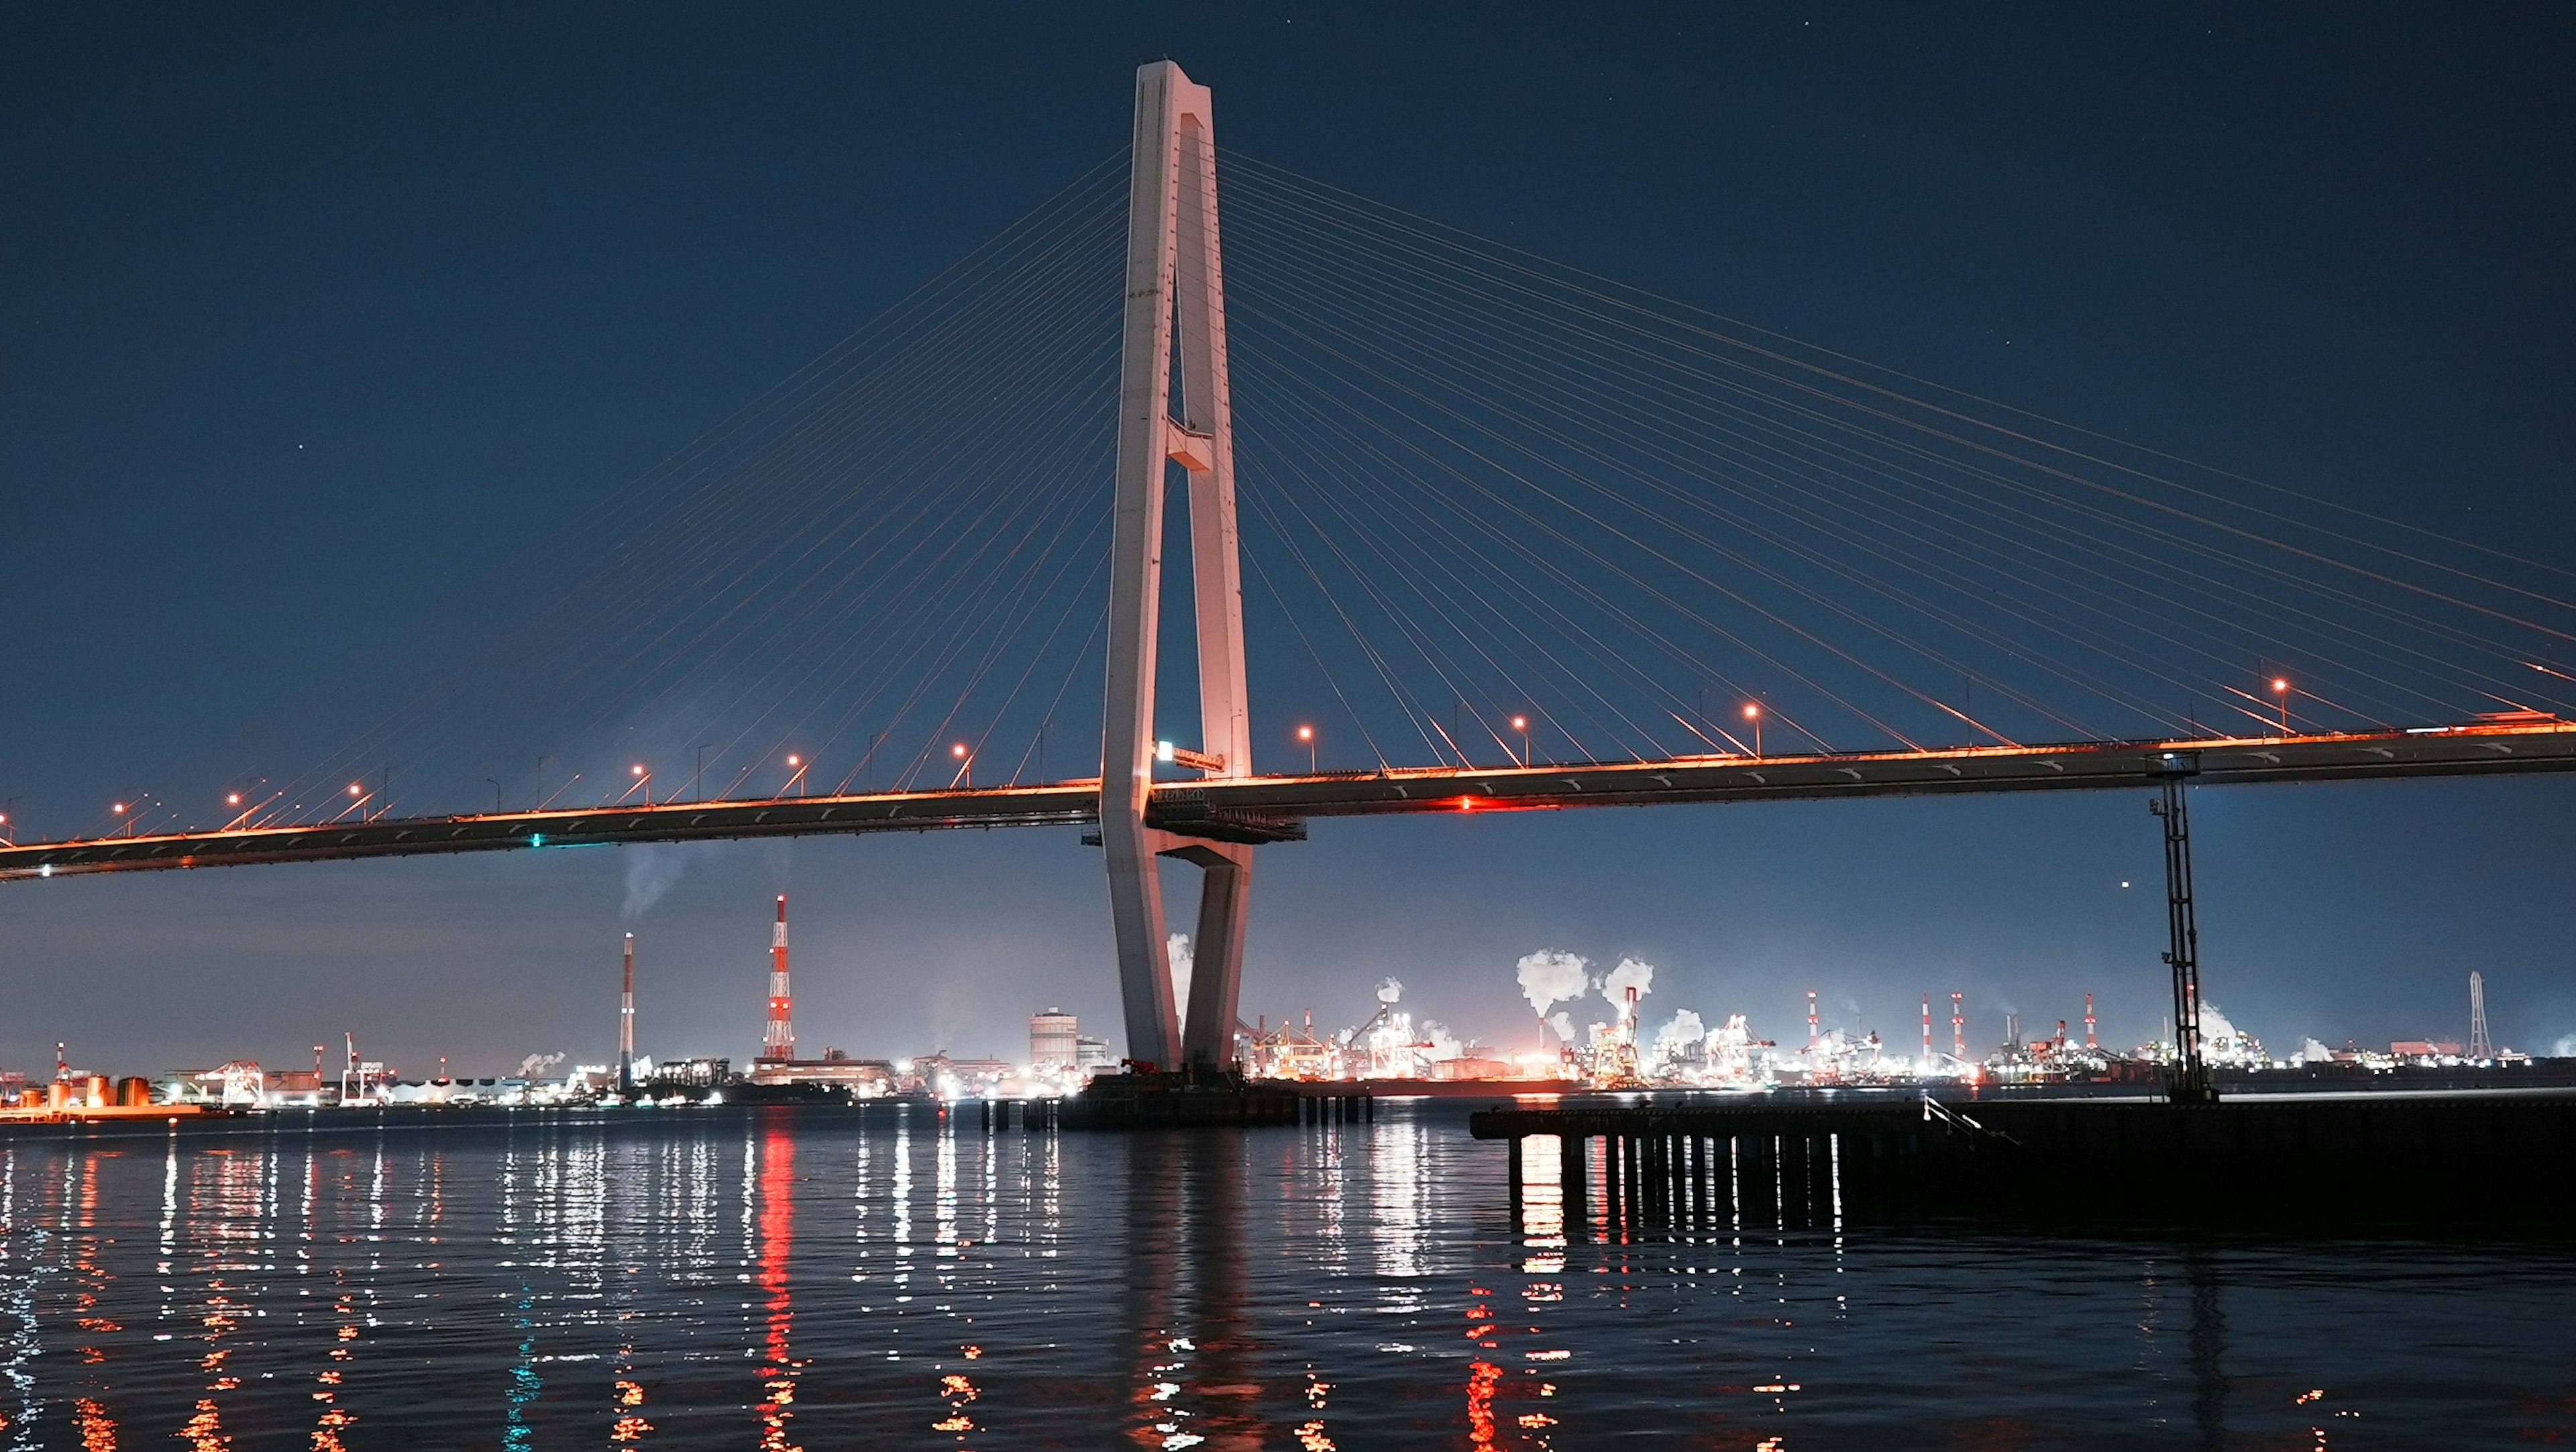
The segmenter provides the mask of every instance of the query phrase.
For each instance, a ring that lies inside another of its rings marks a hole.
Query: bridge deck
[[[1213,839],[1257,843],[1300,839],[1306,818],[1834,798],[2139,788],[2181,768],[2205,785],[2499,775],[2576,770],[2576,725],[2551,721],[2319,736],[1972,748],[1915,752],[1693,757],[1658,762],[1426,768],[1166,783],[1155,789],[1153,820],[1169,830]],[[1098,821],[1098,782],[1085,780],[1039,786],[605,807],[195,831],[0,846],[0,881],[97,872],[771,836],[1087,824]]]

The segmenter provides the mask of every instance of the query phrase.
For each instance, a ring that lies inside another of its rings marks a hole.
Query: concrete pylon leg
[[[1108,876],[1128,1057],[1168,1068],[1179,1062],[1180,1030],[1169,965],[1166,920],[1153,839],[1158,835],[1143,827],[1139,816],[1116,819],[1104,813],[1102,838],[1108,858]]]
[[[1251,775],[1211,95],[1170,61],[1156,61],[1138,71],[1115,479],[1100,812],[1130,1058],[1172,1070],[1190,1062],[1221,1064],[1230,1059],[1250,880],[1250,847],[1186,837],[1152,826],[1157,757],[1217,776]],[[1164,504],[1170,467],[1177,463],[1188,473],[1201,746],[1157,752],[1156,700]],[[1181,855],[1207,870],[1186,1047],[1172,991],[1166,921],[1156,870],[1156,855]]]
[[[1197,935],[1193,944],[1193,968],[1182,1058],[1188,1065],[1223,1068],[1233,1060],[1234,1027],[1238,1019],[1242,961],[1252,879],[1251,847],[1195,845],[1181,855],[1202,863],[1204,871]]]

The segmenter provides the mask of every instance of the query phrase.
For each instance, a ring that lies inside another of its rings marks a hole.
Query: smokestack
[[[1922,1064],[1928,1069],[1932,1061],[1932,1021],[1930,997],[1928,993],[1923,996],[1922,1005]]]
[[[1965,1057],[1963,1004],[1963,994],[1955,992],[1951,995],[1953,999],[1953,1010],[1952,1023],[1954,1035],[1954,1057],[1964,1061]]]
[[[1820,1040],[1819,1021],[1817,1006],[1817,992],[1811,989],[1807,995],[1809,999],[1809,1010],[1808,1019],[1809,1031],[1808,1048],[1812,1050]]]
[[[2098,1047],[2095,1034],[2096,1025],[2093,996],[2089,991],[2086,995],[2086,1008],[2084,1019],[2087,1026],[2087,1037],[2086,1044],[2088,1049]]]
[[[790,988],[786,896],[777,896],[769,990],[769,1007],[761,1058],[765,1060],[792,1060],[795,1056],[795,1038],[792,1023],[792,1002]]]
[[[633,1094],[634,1011],[633,988],[634,962],[634,934],[630,931],[625,934],[624,947],[623,987],[621,994],[618,1075],[619,1093],[623,1098]]]

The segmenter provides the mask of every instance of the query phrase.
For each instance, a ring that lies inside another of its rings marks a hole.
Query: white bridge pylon
[[[1174,758],[1216,777],[1251,774],[1211,94],[1168,60],[1138,71],[1121,380],[1100,812],[1129,1056],[1169,1070],[1184,1064],[1222,1066],[1231,1056],[1251,883],[1252,847],[1157,829],[1146,824],[1157,752],[1155,709],[1166,483],[1172,463],[1186,470],[1202,741],[1198,749]],[[1195,862],[1204,872],[1184,1041],[1174,993],[1157,857]],[[1181,397],[1171,397],[1176,347]]]

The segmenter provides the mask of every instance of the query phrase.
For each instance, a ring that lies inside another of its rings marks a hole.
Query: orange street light
[[[1525,769],[1530,763],[1531,752],[1527,717],[1521,715],[1516,715],[1511,718],[1511,727],[1522,736],[1523,744],[1520,763]]]
[[[1745,720],[1751,723],[1756,737],[1754,755],[1757,759],[1764,755],[1762,744],[1762,709],[1757,702],[1746,702],[1742,708],[1742,713]]]
[[[952,787],[961,781],[969,790],[973,789],[972,774],[973,754],[965,743],[952,744],[952,756],[961,763],[958,777],[952,781]]]
[[[782,794],[795,794],[808,766],[803,760],[800,754],[790,753],[785,758],[785,764],[791,768],[791,775]]]
[[[1300,725],[1297,729],[1297,740],[1309,746],[1310,762],[1310,774],[1317,774],[1316,755],[1316,737],[1314,729],[1311,725]]]
[[[2272,691],[2278,699],[2280,711],[2281,733],[2286,736],[2290,731],[2288,711],[2288,700],[2291,688],[2290,682],[2284,677],[2274,677],[2270,683]]]

